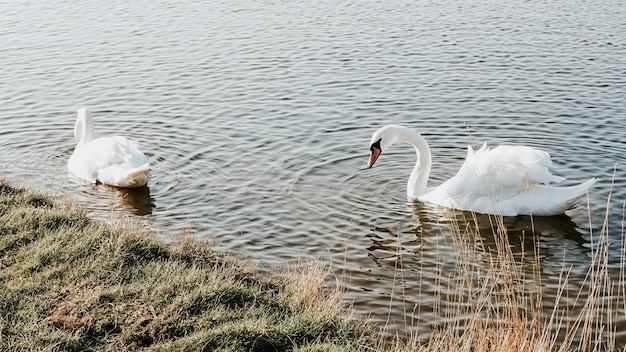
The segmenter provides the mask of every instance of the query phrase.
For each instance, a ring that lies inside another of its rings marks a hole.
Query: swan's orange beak
[[[381,149],[375,146],[372,146],[370,149],[370,156],[368,164],[368,169],[372,167],[378,158],[381,152]]]

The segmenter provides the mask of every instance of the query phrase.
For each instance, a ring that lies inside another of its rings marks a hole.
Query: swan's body
[[[431,188],[427,184],[431,169],[431,153],[427,141],[418,133],[403,126],[389,125],[381,128],[373,134],[370,149],[371,153],[368,168],[374,164],[380,153],[396,142],[408,142],[416,148],[417,161],[408,181],[407,190],[408,197],[450,208],[487,214],[510,216],[521,215],[552,215],[561,214],[570,208],[595,182],[595,177],[577,186],[561,187],[550,186],[549,183],[564,181],[563,177],[552,175],[548,169],[552,164],[549,153],[526,146],[500,146],[493,149],[487,148],[486,143],[476,152],[468,145],[467,158],[456,175],[437,187]]]
[[[68,162],[68,170],[78,177],[92,183],[98,182],[112,186],[128,188],[141,187],[147,183],[150,170],[148,160],[135,143],[121,136],[93,138],[93,120],[90,112],[86,107],[78,110],[74,133],[77,144],[75,149]]]

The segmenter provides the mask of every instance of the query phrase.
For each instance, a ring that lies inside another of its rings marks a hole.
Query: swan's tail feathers
[[[573,208],[580,199],[594,185],[597,179],[593,178],[578,185],[570,186],[558,187],[539,185],[535,189],[537,192],[526,193],[531,197],[527,199],[520,197],[518,205],[520,206],[515,213],[520,214],[531,214],[541,216],[548,216],[562,214],[566,211]]]
[[[582,196],[596,183],[597,179],[594,177],[587,181],[575,186],[563,187],[568,190],[569,198],[567,201],[569,208]]]
[[[120,185],[120,187],[126,187],[131,188],[144,186],[148,180],[149,174],[151,170],[148,163],[134,169],[129,170],[129,171],[123,182],[126,185]]]
[[[124,168],[118,165],[111,166],[107,168],[99,170],[98,179],[101,182],[113,186],[125,188],[136,188],[146,185],[151,170],[148,163],[146,163],[138,167],[132,168]]]
[[[596,177],[595,177],[581,184],[576,186],[572,186],[572,188],[577,190],[579,193],[580,191],[579,196],[582,195],[596,183],[597,179]]]

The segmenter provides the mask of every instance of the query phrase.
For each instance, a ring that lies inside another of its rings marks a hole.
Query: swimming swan
[[[148,160],[135,143],[121,136],[102,137],[94,139],[93,119],[91,113],[87,108],[83,107],[78,110],[74,133],[77,144],[75,149],[68,162],[68,170],[78,177],[92,183],[98,182],[112,186],[128,188],[140,187],[146,184],[150,171]]]
[[[487,148],[486,143],[476,152],[469,145],[466,159],[457,174],[437,187],[426,187],[431,170],[431,153],[428,143],[418,132],[402,126],[388,125],[379,129],[372,135],[368,168],[372,167],[381,153],[396,142],[407,142],[415,147],[417,157],[417,161],[409,178],[407,188],[408,197],[450,208],[487,214],[508,216],[523,215],[553,215],[562,214],[574,204],[577,198],[583,195],[596,181],[595,177],[579,185],[565,187],[553,187],[549,183],[564,181],[563,177],[552,175],[548,169],[552,164],[549,153],[526,146],[500,146],[493,149]]]

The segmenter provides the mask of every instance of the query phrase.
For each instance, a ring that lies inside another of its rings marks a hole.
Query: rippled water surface
[[[467,145],[528,144],[551,152],[557,174],[567,177],[569,184],[600,176],[590,195],[589,212],[584,201],[565,216],[534,219],[523,217],[505,219],[513,243],[539,247],[542,266],[540,285],[548,302],[554,296],[563,265],[571,269],[570,282],[574,291],[585,278],[593,247],[590,231],[600,232],[610,190],[613,186],[609,228],[611,277],[619,276],[622,207],[626,199],[626,107],[626,8],[619,0],[502,2],[493,0],[436,2],[426,1],[120,1],[28,1],[0,2],[0,167],[12,180],[76,200],[99,218],[112,219],[111,213],[127,215],[155,230],[157,238],[172,242],[187,233],[216,243],[223,249],[240,253],[270,269],[284,265],[304,256],[332,263],[332,270],[347,284],[347,300],[354,303],[357,313],[394,329],[427,337],[433,323],[432,310],[436,297],[447,285],[461,247],[450,229],[451,213],[406,200],[405,187],[415,156],[410,146],[395,146],[381,157],[374,169],[366,169],[370,135],[379,126],[389,123],[405,124],[423,133],[434,153],[432,185],[451,177],[463,162]],[[93,110],[98,135],[123,134],[139,142],[154,168],[147,188],[130,191],[82,184],[67,174],[66,163],[74,148],[73,127],[76,110],[85,104]],[[493,246],[488,218],[480,218],[486,247]],[[626,330],[624,312],[617,315],[617,331]],[[626,344],[626,333],[618,332],[618,344]],[[439,308],[454,310],[454,301]],[[534,227],[536,238],[524,235]]]

